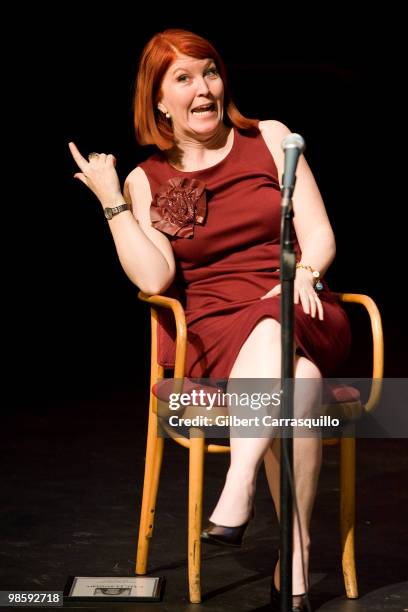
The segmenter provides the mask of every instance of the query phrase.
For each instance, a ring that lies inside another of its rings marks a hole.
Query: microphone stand
[[[285,161],[281,195],[281,240],[280,263],[281,298],[281,389],[281,416],[286,419],[293,420],[294,410],[294,282],[296,271],[296,254],[294,249],[293,228],[293,211],[292,196],[296,181],[296,168],[299,156],[305,150],[305,142],[299,134],[290,134],[282,141],[281,146],[285,153]],[[293,505],[292,483],[294,491],[293,464],[293,427],[285,425],[282,429],[280,471],[280,612],[291,612],[292,608]]]
[[[281,359],[281,387],[282,391],[281,412],[282,418],[293,419],[294,401],[294,388],[293,383],[294,369],[294,281],[296,270],[296,254],[294,250],[293,229],[292,225],[293,213],[292,198],[293,187],[282,188],[281,211],[281,242],[280,265],[281,297],[281,344],[282,348]],[[293,500],[289,472],[293,475],[293,427],[285,425],[282,429],[280,468],[280,521],[281,525],[280,536],[280,590],[281,612],[292,612],[292,561],[293,539]]]

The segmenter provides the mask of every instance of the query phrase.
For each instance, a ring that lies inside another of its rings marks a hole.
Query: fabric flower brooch
[[[175,177],[170,179],[160,186],[153,199],[150,209],[150,215],[153,227],[172,236],[180,238],[191,238],[194,234],[194,224],[204,224],[207,208],[207,204],[205,188],[205,183],[199,180],[180,177]]]

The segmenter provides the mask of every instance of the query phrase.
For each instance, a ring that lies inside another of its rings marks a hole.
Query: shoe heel
[[[281,607],[280,605],[281,601],[280,597],[280,593],[275,585],[274,578],[275,568],[272,576],[270,594],[271,612],[280,612]],[[307,593],[301,593],[303,594],[293,595],[292,598],[292,612],[302,612],[306,611],[306,601]],[[302,597],[302,601],[300,605],[293,603],[293,597]]]
[[[244,535],[250,522],[254,518],[255,513],[253,504],[249,519],[243,524],[235,527],[231,527],[220,525],[213,523],[203,530],[200,538],[203,543],[208,543],[223,546],[241,547]]]

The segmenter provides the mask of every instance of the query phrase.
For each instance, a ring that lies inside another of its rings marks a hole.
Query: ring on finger
[[[90,154],[89,152],[88,159],[90,162],[91,158],[95,157],[99,157],[100,154],[96,152],[91,152]]]

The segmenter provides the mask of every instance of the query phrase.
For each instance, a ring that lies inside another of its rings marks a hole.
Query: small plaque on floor
[[[164,593],[165,577],[140,576],[128,577],[103,577],[70,576],[64,589],[64,601],[90,601],[95,602],[99,601],[124,602],[160,602]]]

